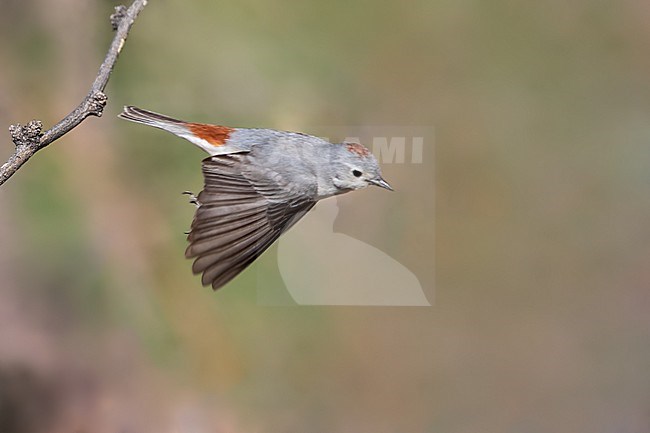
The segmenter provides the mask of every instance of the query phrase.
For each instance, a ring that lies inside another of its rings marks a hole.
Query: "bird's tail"
[[[188,130],[187,125],[189,123],[157,113],[146,110],[133,106],[125,106],[122,112],[117,116],[123,119],[159,128],[177,135],[182,135],[186,134]]]
[[[146,110],[131,106],[125,106],[122,113],[117,116],[123,119],[155,127],[169,132],[187,140],[212,155],[219,153],[229,152],[234,150],[223,147],[230,135],[235,129],[217,125],[187,122]]]

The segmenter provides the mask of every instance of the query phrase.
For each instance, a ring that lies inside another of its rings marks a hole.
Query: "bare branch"
[[[88,94],[80,104],[68,115],[47,131],[42,132],[42,122],[33,120],[23,127],[19,123],[9,127],[12,140],[16,147],[14,154],[0,168],[0,185],[4,184],[19,168],[37,152],[63,136],[81,123],[88,116],[101,116],[107,101],[107,96],[103,93],[120,52],[123,47],[129,32],[136,18],[146,5],[148,0],[134,0],[130,7],[118,6],[110,18],[115,34],[110,47]]]

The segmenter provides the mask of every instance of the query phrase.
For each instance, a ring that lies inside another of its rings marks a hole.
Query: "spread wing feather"
[[[298,191],[275,172],[251,172],[246,166],[247,151],[210,157],[203,160],[203,172],[205,180],[205,187],[198,197],[200,204],[196,212],[188,239],[190,243],[186,251],[186,257],[195,259],[192,269],[194,273],[202,273],[202,284],[207,285],[211,284],[215,290],[223,286],[241,272],[266,250],[280,235],[309,211],[315,203],[304,191]]]

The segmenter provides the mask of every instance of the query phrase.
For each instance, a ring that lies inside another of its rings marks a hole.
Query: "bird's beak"
[[[371,179],[367,181],[372,184],[391,191],[395,191],[394,190],[383,178],[380,177],[376,179]]]

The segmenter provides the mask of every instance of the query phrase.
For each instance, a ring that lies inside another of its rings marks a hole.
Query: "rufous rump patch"
[[[365,157],[369,155],[370,153],[369,149],[362,145],[358,143],[346,143],[347,149],[351,152],[356,154],[359,156]]]
[[[222,146],[229,138],[234,129],[232,128],[216,125],[197,123],[188,123],[187,125],[192,133],[196,136],[206,141],[214,146]]]

